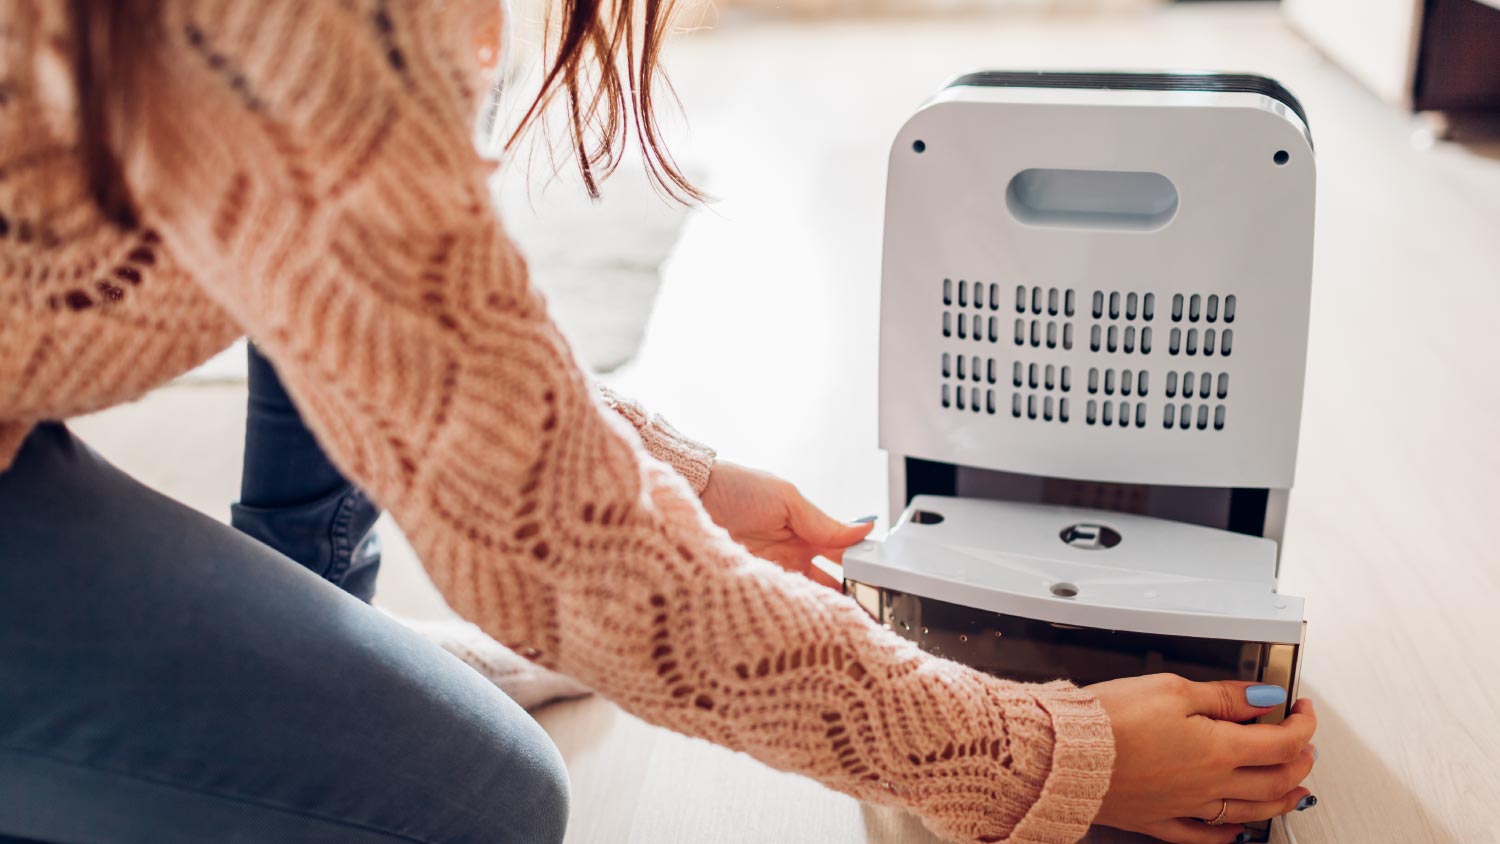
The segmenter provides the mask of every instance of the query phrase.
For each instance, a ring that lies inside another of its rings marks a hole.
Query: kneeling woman
[[[797,572],[815,552],[836,555],[865,529],[830,525],[782,481],[725,464],[628,404],[605,402],[573,361],[488,199],[486,163],[470,141],[502,28],[494,2],[0,1],[0,279],[0,834],[52,842],[558,841],[566,824],[566,774],[545,735],[508,697],[407,630],[261,544],[154,494],[98,459],[54,420],[133,399],[247,333],[275,366],[302,415],[339,470],[397,518],[451,606],[533,662],[576,678],[645,720],[735,749],[862,799],[912,810],[939,834],[958,841],[1069,842],[1095,821],[1179,842],[1228,843],[1247,821],[1283,813],[1303,798],[1315,718],[1304,701],[1281,726],[1237,726],[1259,714],[1242,684],[1195,684],[1161,675],[1081,688],[1005,682],[928,655],[874,624],[851,602]],[[659,148],[648,94],[668,12],[657,2],[569,0],[535,115],[554,97],[565,101],[588,186],[633,125],[664,186],[695,196]]]

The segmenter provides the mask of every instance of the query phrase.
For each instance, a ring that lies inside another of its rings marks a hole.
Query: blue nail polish
[[[1318,801],[1315,795],[1309,794],[1300,800],[1296,807],[1296,811],[1304,811],[1317,805]]]
[[[1239,833],[1234,840],[1235,844],[1245,844],[1251,840],[1251,834],[1248,832]]]
[[[1314,750],[1314,756],[1315,762],[1318,760],[1319,756],[1319,749],[1315,747]]]
[[[1245,693],[1247,701],[1250,705],[1258,707],[1266,707],[1279,705],[1284,703],[1286,699],[1286,692],[1283,688],[1273,685],[1255,685],[1247,688]]]
[[[851,524],[865,524],[874,522],[878,517],[875,515],[868,515],[851,521]]]

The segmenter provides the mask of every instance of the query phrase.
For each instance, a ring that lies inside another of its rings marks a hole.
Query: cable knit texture
[[[68,33],[56,2],[0,0],[0,215],[0,467],[31,424],[125,401],[191,367],[243,331],[273,360],[311,427],[340,468],[394,514],[453,608],[538,665],[568,673],[647,721],[724,745],[863,799],[917,811],[937,833],[959,841],[1072,842],[1083,834],[1107,787],[1114,757],[1110,726],[1097,700],[1067,684],[1029,685],[998,680],[934,657],[874,624],[853,602],[749,555],[706,518],[696,498],[712,457],[629,403],[601,399],[575,364],[487,197],[488,164],[473,150],[471,126],[485,82],[476,58],[476,33],[497,31],[493,2],[161,2],[161,35],[138,52],[148,80],[125,165],[145,226],[130,233],[107,226],[89,204],[76,160]]]

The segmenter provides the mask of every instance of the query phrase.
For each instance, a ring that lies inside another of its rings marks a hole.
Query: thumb
[[[1194,713],[1222,721],[1241,722],[1252,720],[1285,703],[1287,695],[1286,690],[1279,686],[1259,684],[1239,681],[1190,682],[1189,699]]]
[[[797,492],[793,491],[795,499],[788,505],[790,527],[799,538],[814,548],[831,550],[842,549],[863,539],[873,528],[873,523],[846,523],[833,518],[809,502]]]

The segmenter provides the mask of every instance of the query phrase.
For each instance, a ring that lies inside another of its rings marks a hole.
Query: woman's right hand
[[[1116,744],[1116,759],[1109,789],[1094,823],[1151,835],[1173,844],[1231,844],[1243,830],[1242,824],[1292,812],[1309,791],[1299,785],[1312,769],[1316,749],[1309,743],[1317,726],[1312,704],[1307,698],[1297,701],[1288,717],[1280,724],[1241,724],[1273,710],[1273,706],[1252,706],[1246,697],[1247,682],[1191,682],[1175,675],[1160,674],[1120,679],[1090,686],[1110,717]],[[1218,817],[1228,803],[1223,825],[1213,826],[1203,822]]]

